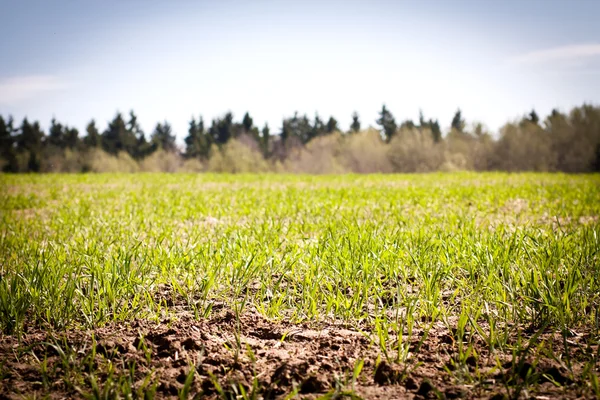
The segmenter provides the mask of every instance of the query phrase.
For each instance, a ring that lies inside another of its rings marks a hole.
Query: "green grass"
[[[136,318],[163,319],[185,310],[198,318],[208,317],[216,304],[241,313],[254,309],[270,319],[292,321],[341,321],[364,328],[391,362],[403,362],[411,355],[404,337],[440,321],[454,331],[459,344],[458,367],[473,355],[474,337],[483,339],[488,349],[515,352],[515,333],[554,330],[565,336],[584,329],[597,342],[600,317],[600,175],[547,174],[462,174],[346,176],[224,175],[0,175],[0,328],[4,334],[17,335],[36,328],[59,331],[95,327]],[[568,364],[568,353],[555,355]]]

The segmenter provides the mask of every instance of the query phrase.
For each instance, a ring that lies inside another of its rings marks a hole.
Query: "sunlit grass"
[[[58,330],[98,327],[108,323],[143,318],[159,320],[185,311],[197,318],[209,317],[215,304],[241,314],[251,309],[269,318],[296,322],[343,321],[364,331],[381,349],[382,358],[403,364],[410,356],[408,339],[417,329],[425,333],[438,321],[453,331],[459,350],[455,371],[475,354],[474,337],[483,338],[489,350],[515,351],[515,334],[552,329],[565,335],[583,328],[597,339],[600,315],[600,177],[539,174],[450,174],[374,176],[188,175],[136,175],[72,175],[22,176],[0,175],[0,327],[5,334],[18,335],[35,328]],[[522,342],[519,351],[532,344]]]

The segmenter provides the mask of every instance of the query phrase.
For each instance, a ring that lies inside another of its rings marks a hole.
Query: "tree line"
[[[349,129],[343,132],[334,116],[322,120],[318,114],[312,118],[296,113],[284,119],[274,134],[268,125],[258,128],[248,112],[237,122],[231,112],[212,120],[208,126],[201,116],[191,118],[183,149],[178,146],[171,125],[166,121],[157,123],[149,136],[141,129],[136,115],[132,110],[127,116],[118,112],[101,132],[94,119],[87,124],[85,135],[81,135],[77,129],[52,119],[47,133],[38,122],[25,119],[17,124],[11,116],[0,116],[0,168],[5,172],[169,171],[194,171],[239,172],[268,171],[323,173],[346,172],[420,172],[439,170],[480,170],[585,172],[600,171],[600,107],[585,104],[566,113],[554,110],[542,120],[533,109],[521,119],[505,124],[497,135],[493,135],[480,123],[467,124],[460,110],[456,111],[447,132],[443,132],[437,119],[426,118],[421,111],[418,121],[408,120],[398,122],[390,110],[383,104],[376,122],[377,128],[363,128],[359,115],[354,111]]]

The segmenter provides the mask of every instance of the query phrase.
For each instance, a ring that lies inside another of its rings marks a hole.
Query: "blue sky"
[[[495,131],[506,121],[517,118],[533,107],[543,116],[555,107],[565,110],[585,102],[600,104],[600,0],[541,0],[307,1],[46,1],[2,1],[3,21],[0,25],[0,114],[39,120],[46,128],[52,116],[83,131],[87,122],[94,117],[102,129],[118,110],[127,113],[131,108],[138,114],[143,129],[149,134],[157,121],[169,120],[181,141],[186,134],[189,118],[203,114],[205,122],[230,110],[238,120],[248,110],[258,126],[268,122],[273,132],[279,130],[282,118],[297,111],[313,117],[317,111],[323,119],[333,114],[346,130],[356,109],[364,125],[373,125],[383,102],[399,120],[418,118],[419,109],[446,127],[459,106],[468,121],[481,121]]]

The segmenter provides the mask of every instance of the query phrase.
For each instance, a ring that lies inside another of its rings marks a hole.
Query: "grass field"
[[[216,398],[389,398],[418,397],[511,398],[600,397],[600,175],[543,174],[464,174],[380,175],[376,176],[196,175],[0,175],[0,398],[78,397],[101,398],[201,397]]]

